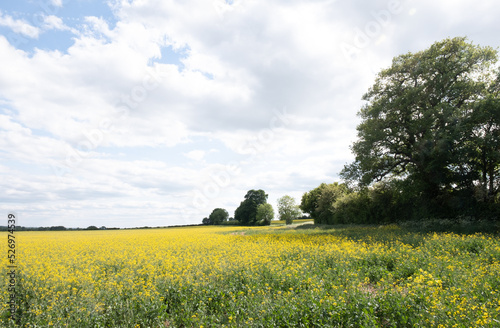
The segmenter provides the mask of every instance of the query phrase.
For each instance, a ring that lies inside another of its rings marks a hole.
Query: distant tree
[[[97,230],[99,229],[95,226],[90,226],[85,229],[87,230]]]
[[[322,190],[318,200],[318,205],[316,209],[316,219],[315,223],[327,224],[344,223],[342,222],[336,222],[335,217],[335,202],[345,195],[349,193],[349,191],[346,185],[336,182],[331,184],[326,185]]]
[[[312,190],[304,193],[301,200],[300,209],[304,212],[310,214],[313,219],[316,219],[317,214],[316,210],[318,206],[318,202],[322,191],[328,185],[325,183],[321,183],[319,186]]]
[[[209,220],[210,224],[215,225],[219,225],[227,221],[229,216],[227,211],[225,209],[219,208],[217,208],[213,210],[209,217]]]
[[[210,225],[211,223],[210,219],[207,217],[205,217],[204,219],[203,217],[202,224],[206,225]]]
[[[257,209],[256,220],[258,225],[270,225],[274,217],[274,211],[272,205],[268,203],[264,203],[266,204],[260,204]]]
[[[345,194],[349,193],[349,189],[346,184],[337,182],[330,184],[323,183],[319,186],[311,191],[305,193],[302,197],[300,208],[305,212],[310,214],[311,216],[317,224],[332,224],[335,210],[334,203]]]
[[[249,190],[245,196],[245,200],[241,202],[239,207],[236,209],[234,218],[238,221],[243,225],[255,225],[256,223],[257,209],[259,205],[267,202],[268,195],[262,190]]]
[[[49,230],[54,231],[60,231],[67,230],[67,228],[63,226],[51,226],[49,229]]]
[[[298,205],[296,205],[295,200],[293,197],[286,195],[278,199],[277,204],[278,202],[278,212],[281,220],[285,220],[285,221],[287,225],[292,224],[293,220],[294,219],[301,216],[302,214],[300,209]]]

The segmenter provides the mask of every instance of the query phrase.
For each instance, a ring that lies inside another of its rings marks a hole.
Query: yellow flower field
[[[17,303],[16,323],[9,319],[8,302],[3,302],[2,325],[8,327],[179,327],[288,327],[335,326],[346,327],[500,327],[500,239],[485,235],[428,234],[424,235],[406,232],[394,226],[376,228],[355,227],[333,230],[300,230],[281,227],[242,228],[238,227],[196,227],[161,229],[93,231],[16,232],[18,258],[16,299]],[[7,257],[2,256],[2,274],[7,282]],[[8,300],[7,284],[2,284],[3,300]]]

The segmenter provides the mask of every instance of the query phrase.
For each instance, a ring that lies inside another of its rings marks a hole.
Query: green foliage
[[[239,207],[235,210],[235,214],[234,219],[238,221],[243,225],[255,225],[257,222],[257,210],[258,206],[267,202],[268,195],[262,190],[249,190],[245,196],[245,200],[241,202]]]
[[[256,220],[258,225],[270,225],[272,220],[274,219],[274,211],[272,205],[268,203],[264,203],[266,204],[260,204],[257,209]]]
[[[335,182],[336,183],[325,185],[322,189],[317,202],[317,209],[316,207],[317,219],[318,223],[332,224],[343,223],[338,221],[338,218],[335,214],[335,203],[343,196],[349,193],[349,191],[346,185]]]
[[[494,202],[499,193],[500,183],[499,165],[500,161],[500,91],[496,90],[499,87],[491,87],[492,91],[483,99],[477,102],[474,109],[465,122],[469,133],[463,137],[464,150],[463,153],[467,156],[464,160],[472,167],[473,177],[479,180],[478,186],[476,194],[485,202]]]
[[[278,211],[280,219],[285,221],[287,225],[292,224],[293,219],[300,217],[302,214],[299,206],[295,204],[295,200],[292,196],[285,195],[278,199]]]
[[[228,221],[229,215],[227,211],[227,210],[221,208],[217,208],[212,211],[212,213],[208,216],[210,217],[206,217],[202,220],[202,224],[207,225],[220,225],[224,224]]]
[[[301,200],[300,209],[304,212],[310,214],[313,219],[317,219],[316,218],[317,213],[316,210],[318,206],[318,201],[320,197],[322,191],[327,185],[326,183],[322,183],[321,185],[314,189],[308,192],[304,193]]]
[[[455,219],[430,219],[414,221],[407,221],[399,223],[399,226],[408,231],[421,233],[438,232],[452,232],[458,234],[466,234],[485,233],[500,234],[500,222],[497,220],[474,220],[470,218],[457,218]]]
[[[367,192],[353,192],[344,195],[341,197],[333,204],[335,217],[332,221],[338,224],[345,224],[354,223],[365,224],[371,222],[370,207],[370,202]]]
[[[221,225],[228,226],[239,226],[240,224],[239,222],[233,219],[234,220],[229,220],[221,223]]]
[[[340,184],[336,182],[331,184],[327,184],[323,183],[316,188],[306,193],[302,196],[300,208],[303,211],[310,214],[311,218],[318,224],[327,224],[342,223],[342,221],[337,221],[334,213],[336,209],[334,205],[337,200],[350,192],[346,184]]]
[[[386,222],[391,215],[383,212],[409,204],[401,201],[409,199],[411,195],[421,207],[409,206],[434,217],[465,215],[477,215],[482,206],[475,201],[495,203],[498,198],[500,175],[500,100],[498,70],[496,66],[497,52],[489,47],[480,47],[467,42],[466,38],[454,38],[437,42],[428,49],[415,53],[404,54],[393,59],[392,66],[380,72],[374,84],[362,98],[368,102],[359,112],[362,121],[358,128],[358,140],[351,146],[356,159],[352,164],[345,166],[341,174],[344,179],[358,182],[360,186],[368,186],[375,181],[398,180],[407,185],[403,188],[392,182],[382,190],[377,187],[370,192],[372,199]],[[405,192],[411,190],[410,194],[400,196],[398,192]]]
[[[217,208],[213,210],[209,217],[209,220],[211,224],[215,225],[219,225],[227,221],[228,221],[229,214],[228,213],[225,209],[219,208]]]

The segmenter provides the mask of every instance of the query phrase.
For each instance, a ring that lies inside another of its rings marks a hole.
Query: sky
[[[16,212],[21,226],[64,226],[70,228],[91,226],[128,227],[198,224],[216,208],[225,208],[231,217],[249,189],[263,189],[269,196],[268,201],[277,210],[276,199],[289,194],[299,203],[302,195],[322,183],[340,182],[339,173],[344,165],[353,161],[350,145],[356,140],[357,113],[364,104],[361,98],[373,84],[377,73],[390,65],[394,56],[426,49],[433,43],[449,37],[465,36],[474,44],[498,48],[500,44],[500,4],[496,1],[362,0],[182,0],[8,0],[0,2],[0,208],[7,226],[7,213]]]

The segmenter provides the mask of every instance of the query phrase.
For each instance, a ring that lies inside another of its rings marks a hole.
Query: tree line
[[[465,218],[497,220],[500,212],[499,195],[500,185],[500,71],[497,64],[498,52],[490,47],[477,46],[462,37],[438,41],[423,51],[401,55],[393,59],[392,65],[378,74],[374,84],[363,97],[366,103],[358,113],[362,121],[357,127],[358,138],[351,148],[355,158],[354,162],[345,166],[340,175],[344,183],[324,184],[304,194],[301,203],[302,210],[312,216],[317,223],[370,223],[393,222],[431,218]]]
[[[230,218],[227,210],[220,208],[214,209],[210,215],[202,220],[203,225],[218,225],[231,224],[249,226],[261,226],[270,225],[274,217],[274,210],[271,204],[267,202],[268,196],[263,189],[256,190],[252,189],[247,192],[243,200],[235,211],[234,218]],[[289,224],[293,223],[293,219],[301,217],[302,213],[294,198],[290,196],[286,195],[278,199],[278,212],[279,218]]]
[[[379,72],[373,85],[361,98],[367,102],[358,112],[361,122],[357,127],[357,139],[350,148],[355,156],[354,162],[344,166],[340,174],[342,181],[329,184],[324,183],[302,195],[300,210],[310,215],[316,223],[330,224],[345,223],[385,223],[409,220],[451,218],[498,219],[500,207],[500,70],[497,63],[498,51],[492,48],[474,45],[463,36],[433,43],[427,50],[400,55],[394,58],[391,66]],[[257,216],[259,206],[266,203],[267,195],[261,190],[250,190],[235,213],[234,220],[244,225],[269,224],[269,214]]]
[[[66,228],[65,226],[61,226],[39,227],[34,227],[16,226],[15,231],[56,231],[77,230],[118,230],[121,228],[113,228],[101,226],[99,229],[97,226],[90,226],[86,228]],[[0,226],[0,231],[7,231],[9,230],[7,226]]]

